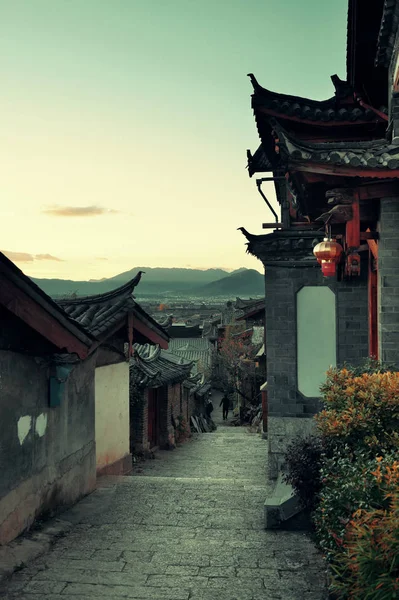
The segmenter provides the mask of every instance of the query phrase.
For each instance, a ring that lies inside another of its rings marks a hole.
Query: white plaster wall
[[[129,453],[129,366],[127,362],[95,368],[95,425],[96,455],[97,469],[115,462]]]

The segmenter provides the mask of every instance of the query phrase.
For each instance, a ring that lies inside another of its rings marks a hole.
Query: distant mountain
[[[53,297],[62,297],[74,294],[81,296],[104,293],[122,285],[134,277],[140,269],[145,272],[135,292],[138,299],[146,295],[171,294],[200,296],[237,295],[263,295],[264,291],[263,277],[258,271],[241,268],[230,274],[221,269],[210,269],[206,270],[173,268],[169,269],[142,267],[138,267],[113,277],[101,280],[79,281],[56,279],[33,279],[46,293]]]
[[[244,270],[240,270],[228,276],[208,284],[199,291],[207,296],[215,296],[219,295],[228,296],[245,296],[256,295],[263,296],[265,291],[264,282],[264,277],[258,271],[246,269]]]
[[[226,276],[228,272],[222,269],[210,269],[204,270],[185,268],[153,268],[140,266],[112,277],[107,280],[123,284],[133,278],[139,270],[146,272],[140,283],[140,287],[145,287],[145,285],[154,282],[164,282],[172,285],[181,283],[197,285],[206,284]]]
[[[228,273],[222,269],[210,269],[206,270],[175,268],[161,268],[138,267],[107,279],[84,281],[78,281],[58,279],[36,279],[32,280],[51,296],[56,297],[67,296],[73,294],[80,296],[104,293],[122,285],[134,277],[140,269],[145,272],[136,291],[138,297],[146,294],[171,293],[177,293],[181,294],[192,293],[208,284],[226,277]]]
[[[249,270],[248,269],[244,267],[237,269],[230,272],[230,275],[232,275],[245,271]]]

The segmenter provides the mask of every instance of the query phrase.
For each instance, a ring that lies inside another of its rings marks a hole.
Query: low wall
[[[91,492],[96,484],[94,417],[94,357],[76,365],[68,377],[60,406],[49,408],[49,368],[47,363],[39,359],[0,349],[0,544],[6,544],[32,525],[36,518],[57,508],[74,504],[79,498]]]

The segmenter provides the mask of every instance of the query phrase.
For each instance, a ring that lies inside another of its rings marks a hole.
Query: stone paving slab
[[[140,472],[131,476],[102,478],[97,491],[63,516],[71,526],[70,530],[41,556],[13,576],[0,590],[1,600],[97,600],[126,598],[144,600],[325,600],[323,564],[310,539],[302,532],[264,531],[263,505],[266,494],[266,464],[267,442],[258,435],[249,433],[243,428],[220,426],[216,432],[194,436],[192,440],[173,452],[160,452],[157,459],[140,464]]]

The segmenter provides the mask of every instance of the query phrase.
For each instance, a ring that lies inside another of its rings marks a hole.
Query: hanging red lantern
[[[313,252],[318,261],[321,266],[324,277],[330,277],[336,275],[336,266],[340,260],[343,250],[341,245],[327,236],[323,241],[318,244],[314,247]]]

